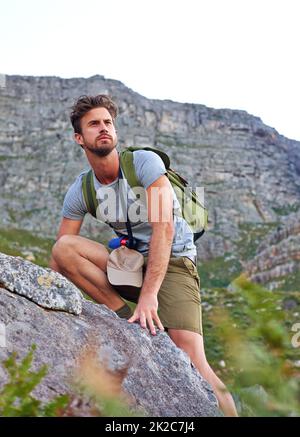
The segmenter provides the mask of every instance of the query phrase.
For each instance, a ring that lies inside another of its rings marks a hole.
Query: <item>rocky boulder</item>
[[[113,373],[128,368],[122,387],[125,393],[132,399],[133,405],[151,416],[186,416],[191,417],[220,415],[215,397],[209,385],[191,365],[187,355],[175,346],[166,333],[162,333],[152,336],[137,324],[131,325],[106,307],[84,299],[76,287],[59,274],[50,270],[39,267],[23,259],[0,254],[0,326],[5,327],[5,344],[0,345],[0,361],[4,361],[14,350],[22,357],[27,354],[32,344],[36,344],[34,366],[35,370],[46,364],[49,370],[48,374],[37,387],[34,392],[35,397],[45,402],[60,394],[73,392],[72,378],[76,371],[79,357],[91,340],[98,360],[106,365]],[[0,365],[0,386],[4,384],[8,376]]]

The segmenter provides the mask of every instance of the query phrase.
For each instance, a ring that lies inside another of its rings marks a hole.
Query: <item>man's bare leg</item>
[[[218,400],[220,409],[222,410],[225,416],[238,416],[233,398],[223,383],[214,372],[208,364],[205,354],[203,338],[200,334],[185,330],[169,329],[168,334],[177,346],[186,352],[189,356],[191,360],[202,376],[211,386]]]
[[[63,235],[56,243],[53,248],[52,253],[53,265],[57,266],[59,272],[65,276],[78,287],[100,304],[104,304],[114,311],[119,309],[124,306],[124,302],[108,281],[106,274],[106,267],[109,254],[105,246],[99,243],[77,235]]]

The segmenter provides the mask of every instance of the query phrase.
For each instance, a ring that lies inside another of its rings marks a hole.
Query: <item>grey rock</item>
[[[25,356],[31,345],[36,344],[35,356],[33,366],[36,371],[42,364],[47,364],[49,370],[47,375],[35,389],[33,395],[45,403],[59,394],[74,393],[73,383],[80,355],[84,354],[87,346],[92,345],[100,362],[104,363],[112,371],[121,371],[128,367],[127,374],[123,382],[123,389],[131,400],[133,406],[151,416],[172,416],[176,417],[217,416],[221,415],[217,407],[217,402],[210,386],[191,365],[188,356],[174,345],[166,333],[160,332],[153,336],[141,328],[139,324],[130,324],[119,317],[105,306],[82,299],[82,312],[76,316],[67,312],[46,310],[28,298],[11,292],[0,287],[0,322],[6,326],[6,347],[0,347],[0,361],[6,359],[13,351],[17,351],[20,357]],[[20,276],[24,280],[26,274],[36,278],[35,267],[29,262],[11,257],[1,257],[8,269],[12,263],[11,272],[15,272],[15,282]],[[6,382],[6,376],[0,365],[0,387]],[[27,280],[28,291],[31,296],[35,293],[30,288],[31,283]],[[85,409],[78,410],[78,415],[86,415]],[[63,294],[64,288],[58,288]]]
[[[77,288],[62,275],[47,268],[43,268],[19,257],[14,257],[0,253],[0,284],[10,291],[26,297],[44,308],[66,311],[75,314],[80,314],[82,310],[82,294]]]

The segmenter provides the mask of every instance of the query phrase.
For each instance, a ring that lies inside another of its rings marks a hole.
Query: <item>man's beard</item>
[[[97,145],[92,146],[89,144],[85,143],[85,148],[95,155],[99,157],[104,157],[109,155],[116,147],[116,145],[111,144],[103,145],[100,147],[95,146]]]

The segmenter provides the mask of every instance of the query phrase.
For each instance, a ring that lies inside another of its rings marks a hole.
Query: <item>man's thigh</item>
[[[53,252],[54,258],[58,258],[69,257],[72,252],[75,253],[97,265],[101,270],[106,272],[108,258],[109,254],[105,246],[100,243],[81,236],[75,235],[63,235],[57,242],[53,248]]]

